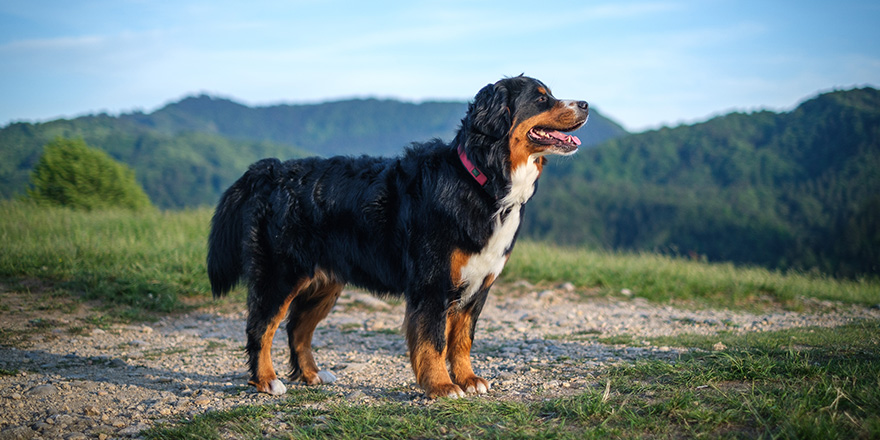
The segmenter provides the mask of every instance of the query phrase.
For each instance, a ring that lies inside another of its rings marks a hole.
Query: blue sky
[[[104,111],[113,114],[135,110],[150,111],[188,95],[204,92],[252,105],[311,102],[356,97],[383,97],[417,101],[436,99],[470,100],[479,88],[502,77],[524,73],[544,80],[558,97],[585,100],[632,131],[696,121],[733,110],[788,109],[818,92],[880,83],[880,2],[839,0],[835,2],[752,0],[542,1],[367,1],[81,0],[0,0],[0,126],[18,120],[41,121]]]

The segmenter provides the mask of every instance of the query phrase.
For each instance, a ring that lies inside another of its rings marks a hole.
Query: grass
[[[697,351],[674,362],[647,360],[613,367],[601,373],[596,385],[574,396],[527,402],[495,401],[484,398],[438,401],[425,406],[388,401],[372,405],[356,405],[316,388],[296,388],[289,392],[287,401],[203,415],[189,421],[160,425],[142,434],[149,439],[223,438],[235,434],[237,438],[350,439],[425,438],[534,438],[545,439],[620,438],[817,438],[826,439],[878,438],[880,429],[880,322],[862,322],[836,329],[814,328],[726,337],[723,342],[731,348],[716,352]],[[665,342],[675,345],[704,347],[718,339],[689,337]]]
[[[530,281],[534,283],[545,281],[569,281],[580,287],[598,288],[605,294],[615,294],[627,288],[635,295],[655,302],[694,301],[708,305],[739,308],[752,306],[768,301],[795,306],[798,299],[809,298],[867,305],[880,304],[880,283],[877,279],[840,280],[818,275],[798,273],[782,273],[759,268],[744,268],[729,264],[710,264],[648,253],[636,254],[560,248],[532,242],[520,242],[505,269],[506,276]]]
[[[0,280],[13,287],[23,280],[39,280],[50,289],[79,298],[100,300],[114,319],[135,320],[184,309],[194,303],[209,301],[209,286],[205,269],[206,239],[212,211],[208,208],[175,212],[152,211],[140,213],[121,211],[88,212],[35,206],[17,201],[0,201]],[[876,280],[846,281],[794,273],[784,274],[756,268],[746,269],[727,264],[709,264],[649,254],[626,254],[562,248],[527,242],[520,242],[504,272],[504,278],[510,280],[524,279],[534,283],[569,281],[580,287],[597,288],[606,295],[629,289],[636,295],[656,302],[687,301],[726,307],[749,307],[769,301],[797,306],[797,299],[803,297],[867,305],[880,303],[880,283]]]
[[[181,298],[206,297],[209,288],[205,273],[205,239],[211,211],[207,209],[178,212],[151,211],[140,213],[124,211],[85,212],[59,208],[37,207],[26,203],[5,201],[0,203],[3,215],[0,219],[0,277],[15,288],[16,281],[38,279],[62,291],[87,299],[96,299],[111,307],[113,315],[122,319],[139,319],[150,313],[166,313],[186,308]]]

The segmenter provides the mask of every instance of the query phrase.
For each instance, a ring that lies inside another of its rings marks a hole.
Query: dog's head
[[[505,180],[518,168],[531,162],[535,164],[540,172],[545,162],[545,155],[570,155],[577,151],[580,141],[577,137],[566,134],[579,128],[587,121],[589,111],[587,101],[561,100],[554,97],[548,87],[538,80],[523,76],[503,79],[480,90],[471,105],[463,124],[467,154],[476,165],[484,167],[490,173],[501,173]]]

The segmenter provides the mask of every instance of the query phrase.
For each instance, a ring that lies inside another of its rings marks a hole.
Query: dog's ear
[[[501,82],[494,84],[490,84],[486,86],[478,92],[475,98],[471,112],[472,118],[471,130],[492,138],[499,139],[507,135],[512,125],[511,112],[508,103],[508,90]]]

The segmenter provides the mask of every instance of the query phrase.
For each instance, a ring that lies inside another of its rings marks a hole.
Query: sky
[[[558,98],[584,100],[631,131],[698,122],[729,111],[790,110],[803,100],[825,91],[880,85],[880,7],[877,0],[799,1],[752,0],[540,1],[329,1],[307,0],[266,1],[186,0],[0,0],[0,127],[15,121],[38,122],[93,113],[149,112],[187,96],[204,93],[255,106],[372,97],[414,101],[471,99],[482,86],[521,73],[543,80]]]

